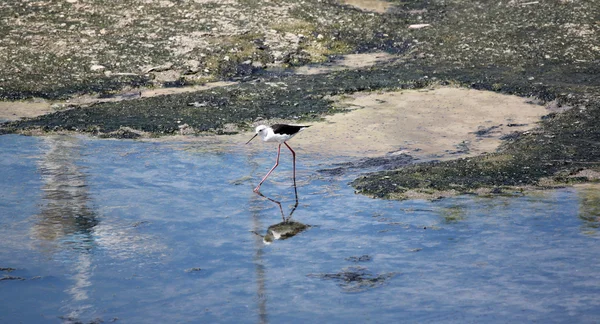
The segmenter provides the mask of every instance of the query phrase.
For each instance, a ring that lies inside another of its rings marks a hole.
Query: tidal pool
[[[0,323],[149,323],[362,322],[598,322],[600,315],[600,279],[599,262],[600,191],[595,187],[569,188],[512,197],[485,198],[464,196],[436,201],[383,201],[356,195],[348,184],[354,174],[331,175],[317,170],[333,166],[332,158],[298,150],[298,204],[296,208],[289,153],[283,152],[280,166],[262,186],[263,198],[251,190],[274,163],[275,146],[189,142],[151,142],[104,140],[70,136],[32,137],[5,135],[0,140]]]

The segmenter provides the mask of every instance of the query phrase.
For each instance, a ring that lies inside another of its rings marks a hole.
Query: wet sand
[[[407,153],[419,158],[428,159],[453,158],[458,152],[463,156],[472,156],[495,151],[500,144],[502,136],[518,131],[524,131],[536,127],[536,123],[548,111],[542,106],[527,103],[526,98],[470,89],[445,87],[435,89],[402,91],[382,93],[359,93],[340,101],[340,105],[352,108],[350,112],[326,117],[326,122],[313,124],[311,128],[293,139],[294,144],[306,151],[337,155],[364,157],[380,156],[389,153]]]

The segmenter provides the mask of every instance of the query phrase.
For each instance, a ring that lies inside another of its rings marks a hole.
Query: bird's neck
[[[271,128],[267,129],[263,136],[263,141],[267,141],[268,139],[273,137],[274,136],[274,132]]]

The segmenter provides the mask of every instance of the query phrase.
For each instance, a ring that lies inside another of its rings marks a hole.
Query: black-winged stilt
[[[278,152],[275,165],[271,169],[264,177],[254,190],[254,192],[258,192],[262,184],[278,165],[279,161],[281,144],[285,144],[292,154],[293,158],[293,176],[294,186],[296,185],[295,168],[295,152],[286,142],[303,130],[310,126],[298,125],[276,124],[270,127],[263,125],[256,126],[256,133],[246,144],[250,143],[255,137],[260,135],[264,142],[278,142]]]

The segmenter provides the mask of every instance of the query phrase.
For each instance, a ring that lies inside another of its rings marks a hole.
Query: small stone
[[[253,67],[256,68],[263,68],[267,66],[262,62],[258,61],[257,61],[253,61],[252,64]]]
[[[408,26],[408,29],[419,29],[431,26],[430,24],[413,24]]]
[[[192,102],[187,104],[188,106],[199,107],[204,107],[208,105],[206,102],[201,102],[203,103],[197,102]]]
[[[97,64],[95,64],[90,67],[91,72],[92,71],[100,71],[105,69],[105,66]]]
[[[199,72],[200,70],[200,66],[201,62],[197,60],[189,60],[185,62],[185,65],[187,69],[186,74],[194,74]]]
[[[272,51],[271,53],[275,61],[279,61],[279,60],[283,59],[284,55],[285,54],[281,51]]]
[[[324,36],[322,34],[318,34],[317,37],[318,40],[320,40],[324,39]]]
[[[166,71],[171,69],[173,65],[173,63],[168,62],[162,65],[146,68],[143,72],[145,73],[154,72],[161,72]]]
[[[187,60],[185,63],[186,66],[192,69],[197,69],[200,65],[201,62],[197,60]]]
[[[182,124],[184,125],[178,125],[180,135],[192,135],[195,133],[195,129],[187,124]]]

